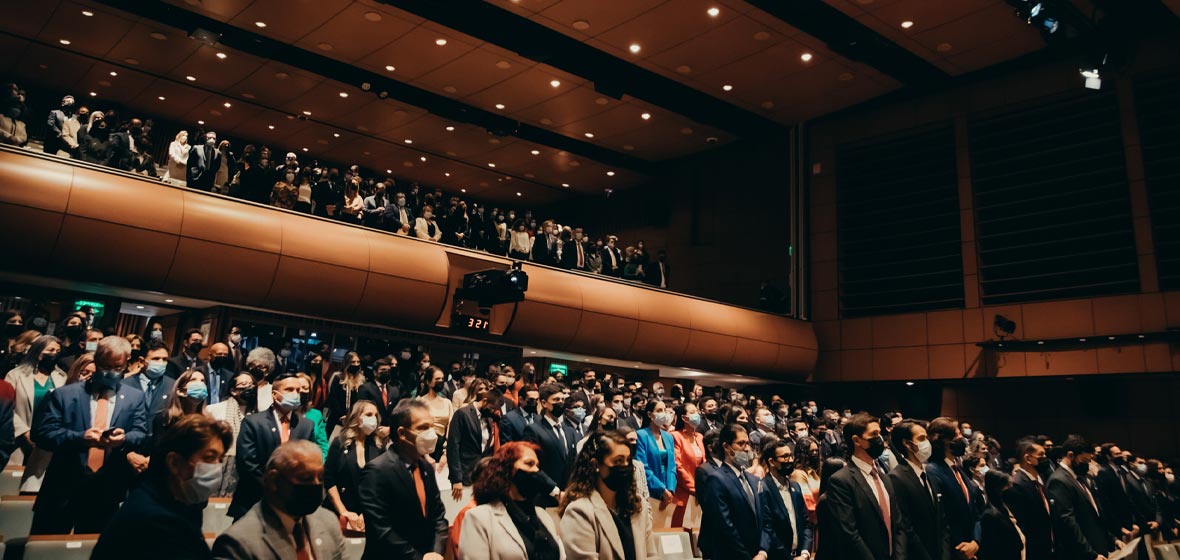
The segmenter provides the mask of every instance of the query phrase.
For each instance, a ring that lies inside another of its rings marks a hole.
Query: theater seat
[[[33,519],[33,506],[36,496],[19,496],[9,495],[0,497],[0,533],[4,536],[5,542],[10,543],[28,537]]]
[[[661,529],[653,529],[653,538],[657,555],[661,558],[671,560],[690,560],[695,558],[691,541],[688,534],[681,528]]]
[[[216,536],[223,532],[232,524],[232,519],[226,514],[232,498],[211,498],[203,511],[202,528],[202,533],[209,533]]]
[[[1159,560],[1180,560],[1180,553],[1177,552],[1175,545],[1169,544],[1156,545],[1155,549],[1156,555]]]
[[[361,560],[365,546],[365,538],[361,537],[347,537],[344,539],[345,543],[344,560]]]
[[[99,538],[99,534],[71,534],[69,535],[36,535],[28,537],[24,551],[24,560],[85,560],[89,558]]]
[[[0,496],[16,495],[19,494],[19,490],[21,479],[23,475],[23,467],[9,467],[0,472]]]

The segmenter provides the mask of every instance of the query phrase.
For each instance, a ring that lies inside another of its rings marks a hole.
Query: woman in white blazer
[[[188,136],[188,131],[181,130],[169,145],[168,158],[163,179],[168,180],[186,181],[187,163],[189,153]]]
[[[425,205],[422,209],[422,215],[415,220],[415,233],[417,238],[422,239],[431,240],[437,242],[441,239],[442,235],[441,229],[434,219],[433,212],[433,208],[429,205]]]
[[[630,447],[625,436],[615,431],[592,434],[578,456],[560,510],[560,531],[569,560],[624,560],[629,557],[644,560],[658,558],[652,535],[652,521],[648,501],[640,498],[635,482]]]
[[[553,520],[546,511],[533,505],[533,499],[553,488],[553,483],[539,468],[536,445],[528,442],[513,442],[502,445],[492,456],[473,485],[473,494],[478,505],[465,514],[460,528],[458,554],[458,560],[564,560],[566,556]]]
[[[33,422],[33,415],[37,402],[54,390],[66,385],[66,374],[57,364],[61,343],[56,337],[43,335],[34,340],[19,365],[7,373],[5,380],[15,388],[16,394],[13,422],[15,438],[25,457],[25,467],[20,488],[21,492],[38,492],[46,469],[53,453],[34,446],[31,441],[31,430]]]

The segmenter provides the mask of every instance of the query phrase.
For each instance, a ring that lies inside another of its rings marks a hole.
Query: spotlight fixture
[[[996,315],[993,322],[993,332],[1002,340],[1014,333],[1018,325],[1013,321],[1001,315]]]
[[[227,58],[227,56],[225,53],[219,52],[216,55],[217,58],[223,60]]]
[[[637,43],[633,43],[629,45],[629,51],[633,54],[637,54],[641,51],[641,46]]]
[[[717,17],[720,13],[720,9],[716,7],[711,7],[707,10],[707,14],[711,17]]]

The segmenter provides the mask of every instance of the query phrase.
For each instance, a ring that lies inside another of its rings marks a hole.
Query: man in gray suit
[[[213,130],[205,133],[205,143],[200,145],[193,145],[190,149],[187,167],[187,187],[195,189],[211,192],[216,174],[221,165],[222,154],[216,149],[217,135]]]
[[[290,559],[343,560],[344,541],[339,522],[334,514],[320,506],[323,500],[323,467],[322,452],[316,444],[303,440],[292,440],[278,447],[268,461],[263,481],[264,498],[215,540],[212,551],[213,557],[219,559],[262,559],[277,558]]]

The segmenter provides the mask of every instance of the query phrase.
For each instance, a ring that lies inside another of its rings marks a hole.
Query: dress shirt
[[[110,429],[115,409],[115,401],[116,393],[112,390],[102,391],[102,398],[108,400],[107,415],[105,422],[106,429]],[[99,395],[91,394],[90,399],[90,409],[91,424],[93,427],[93,419],[97,412]]]
[[[484,450],[488,449],[489,445],[489,438],[490,436],[487,424],[483,420],[479,407],[472,405],[475,411],[477,417],[477,421],[481,429],[481,449]]]
[[[790,545],[790,551],[792,552],[798,548],[798,540],[799,536],[797,530],[796,513],[794,509],[793,498],[790,492],[789,482],[785,485],[772,475],[768,476],[773,480],[783,500],[787,510],[792,531],[792,541]]]
[[[544,414],[545,419],[551,429],[556,431],[563,446],[563,454],[564,456],[569,445],[560,420],[555,421],[550,414]]]
[[[754,493],[747,480],[743,475],[743,471],[739,469],[731,463],[726,462],[725,465],[729,467],[736,475],[742,487],[746,494],[748,500],[753,508],[756,509],[755,504]]]
[[[868,486],[879,503],[886,509],[890,508],[889,495],[881,496],[878,490],[878,486],[882,484],[878,479],[874,478],[873,473],[877,467],[875,462],[871,463],[866,462],[853,455],[852,460],[865,479]]]
[[[936,497],[930,484],[924,468],[921,464],[917,463],[912,460],[907,458],[906,461],[918,477],[923,487],[927,490],[931,497],[932,502],[937,503]]]
[[[1060,463],[1061,468],[1065,470],[1068,476],[1072,478],[1083,490],[1092,505],[1097,513],[1099,510],[1094,497],[1089,487],[1076,477],[1077,476],[1064,459]]]

